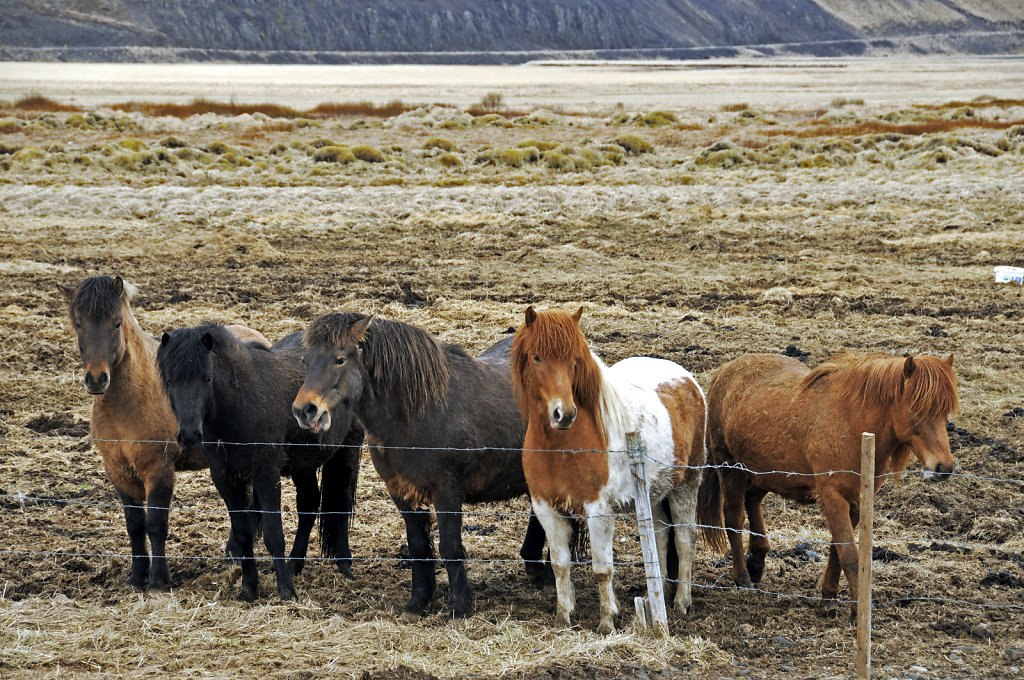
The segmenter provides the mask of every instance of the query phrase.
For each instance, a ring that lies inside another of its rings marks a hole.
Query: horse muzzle
[[[195,447],[201,444],[203,440],[203,432],[199,429],[179,429],[176,436],[176,439],[179,446],[185,449]]]
[[[93,395],[101,395],[105,394],[110,384],[110,377],[108,371],[101,371],[94,375],[92,372],[87,371],[84,376],[84,383],[88,392]]]
[[[323,409],[311,402],[306,402],[302,407],[293,404],[292,409],[292,413],[300,427],[318,433],[326,432],[331,428],[331,420],[330,411]]]
[[[936,464],[935,468],[932,470],[926,470],[923,475],[925,480],[934,482],[948,480],[954,470],[955,464],[944,464],[940,462]]]
[[[563,407],[559,404],[552,409],[550,413],[550,420],[552,428],[562,430],[568,430],[573,424],[577,415],[577,411],[575,408],[570,412],[566,412]]]

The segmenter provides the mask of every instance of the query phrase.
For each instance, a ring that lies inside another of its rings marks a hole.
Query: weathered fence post
[[[668,625],[660,563],[657,548],[653,518],[644,460],[646,453],[637,431],[626,434],[627,449],[635,487],[635,506],[648,589],[648,600],[651,616],[651,622],[655,635],[662,637],[668,637]]]
[[[864,432],[862,436],[860,500],[859,514],[858,566],[857,613],[857,662],[856,669],[858,678],[869,679],[871,674],[872,560],[872,536],[875,465],[875,434]]]

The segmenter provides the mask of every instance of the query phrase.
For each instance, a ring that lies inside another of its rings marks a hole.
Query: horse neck
[[[373,384],[369,372],[364,372],[364,386],[355,411],[356,416],[369,435],[384,443],[409,440],[408,433],[413,429],[418,413],[407,414],[398,402],[389,394],[382,391],[379,385]]]
[[[130,309],[126,309],[122,319],[122,332],[124,343],[124,352],[120,360],[111,369],[111,383],[106,393],[99,398],[105,403],[114,404],[129,401],[133,402],[149,399],[150,395],[162,392],[162,385],[156,363],[156,356],[159,342],[144,332]]]

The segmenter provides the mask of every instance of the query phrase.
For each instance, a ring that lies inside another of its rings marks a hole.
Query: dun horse
[[[723,550],[726,531],[732,554],[732,575],[737,585],[748,588],[761,580],[768,546],[760,502],[769,491],[803,503],[819,502],[833,537],[821,590],[826,602],[838,597],[840,566],[847,577],[851,599],[856,599],[858,563],[853,531],[859,520],[860,452],[862,431],[876,434],[875,491],[884,483],[886,473],[903,470],[912,454],[918,457],[930,479],[946,479],[954,468],[946,428],[947,416],[959,407],[951,356],[945,360],[927,356],[900,358],[885,355],[847,353],[809,370],[798,361],[781,355],[745,355],[717,369],[708,390],[709,408],[708,439],[710,463],[729,466],[707,475],[701,489],[700,518],[708,544]],[[750,524],[749,554],[744,561],[742,534],[745,508]]]
[[[601,608],[598,632],[611,634],[618,611],[613,590],[613,512],[635,502],[635,492],[626,449],[626,432],[638,431],[647,453],[646,466],[655,521],[662,525],[657,533],[662,576],[668,578],[668,538],[670,521],[674,532],[678,563],[675,608],[685,614],[691,603],[691,571],[695,553],[697,493],[701,477],[699,468],[705,461],[704,441],[706,410],[704,395],[692,375],[677,364],[661,359],[634,356],[608,368],[589,348],[579,326],[582,308],[572,315],[559,311],[537,312],[530,306],[513,343],[513,381],[523,415],[528,421],[523,454],[523,465],[535,511],[548,537],[557,590],[556,625],[569,626],[575,602],[570,573],[569,525],[567,516],[585,516],[591,542],[593,571],[597,577]],[[667,500],[668,514],[661,500]]]
[[[440,343],[424,329],[402,323],[372,318],[356,313],[335,313],[315,319],[306,335],[308,374],[292,405],[295,418],[304,427],[318,432],[339,427],[331,410],[356,417],[365,429],[374,465],[404,519],[413,567],[412,594],[400,619],[411,622],[422,616],[435,591],[434,555],[430,531],[430,504],[436,508],[441,558],[446,568],[451,590],[450,614],[462,618],[472,613],[473,597],[464,566],[465,552],[462,542],[462,504],[503,500],[527,493],[521,460],[523,428],[511,390],[509,358],[510,338],[498,342],[478,358],[469,357],[459,346]],[[540,578],[544,534],[532,514],[521,554],[531,575]]]
[[[172,442],[176,427],[173,414],[160,382],[155,360],[158,342],[142,330],[129,304],[133,289],[119,277],[100,276],[85,279],[76,287],[58,286],[68,300],[69,310],[85,371],[84,382],[89,393],[94,395],[90,425],[91,436],[102,457],[105,470],[123,503],[132,556],[129,584],[139,588],[167,589],[170,585],[169,572],[164,554],[168,527],[168,510],[172,497],[176,470],[201,470],[208,466],[200,453],[182,450]],[[232,331],[248,340],[270,344],[257,331],[241,326],[231,326]],[[146,543],[147,534],[152,552],[152,565]],[[237,548],[229,540],[228,550],[233,553]]]
[[[294,333],[269,348],[261,344],[240,342],[224,327],[213,323],[163,334],[157,354],[157,364],[177,422],[177,441],[186,452],[201,447],[215,484],[228,509],[242,559],[242,582],[238,598],[251,602],[258,594],[258,575],[253,556],[255,523],[249,513],[254,504],[259,508],[264,541],[274,563],[278,593],[283,600],[296,598],[292,577],[303,565],[309,533],[320,504],[322,553],[335,559],[340,571],[351,575],[351,555],[348,544],[348,523],[353,509],[362,431],[348,426],[351,422],[340,415],[338,426],[329,436],[314,435],[296,426],[289,412],[290,400],[302,381],[301,333]],[[291,570],[284,558],[280,477],[289,474],[295,482],[299,527],[291,555]],[[316,469],[323,466],[322,499],[317,498]]]

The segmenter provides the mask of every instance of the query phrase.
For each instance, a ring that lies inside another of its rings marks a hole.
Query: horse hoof
[[[254,602],[256,598],[256,593],[254,589],[247,587],[243,586],[239,591],[238,600],[245,602]]]
[[[754,585],[749,576],[745,574],[741,579],[735,579],[735,582],[738,587],[742,589],[753,589]]]
[[[296,559],[292,559],[290,562],[290,569],[293,576],[296,576],[300,574],[305,564],[305,560]]]
[[[296,590],[292,587],[287,587],[285,588],[279,588],[278,590],[279,596],[282,601],[293,601],[298,600]]]
[[[353,579],[354,577],[352,568],[351,564],[345,563],[339,563],[337,566],[339,573],[343,576],[348,579]]]
[[[545,583],[542,588],[543,595],[557,595],[557,590],[555,584],[549,584]]]
[[[164,592],[169,592],[171,589],[169,582],[162,579],[158,581],[155,580],[150,582],[149,587],[150,590]]]
[[[568,616],[560,614],[556,614],[554,623],[555,627],[560,628],[570,628],[571,626],[570,620]]]
[[[614,634],[616,630],[614,624],[610,622],[601,622],[597,628],[597,632],[602,635],[609,635]]]
[[[398,622],[405,624],[411,624],[419,622],[422,618],[422,615],[416,612],[405,610],[398,618]]]

